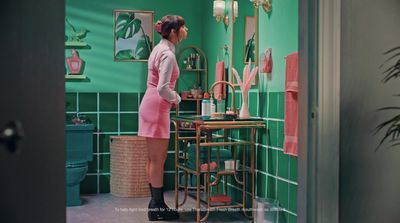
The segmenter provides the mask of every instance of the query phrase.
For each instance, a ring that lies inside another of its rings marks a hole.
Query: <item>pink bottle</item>
[[[69,57],[65,60],[67,60],[67,64],[70,72],[70,74],[76,75],[81,73],[82,60],[81,60],[77,54],[77,52],[73,49],[71,49],[71,57]]]

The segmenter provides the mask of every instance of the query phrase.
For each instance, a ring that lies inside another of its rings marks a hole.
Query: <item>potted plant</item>
[[[377,126],[375,130],[375,134],[381,131],[385,131],[385,133],[379,144],[377,148],[378,148],[385,142],[391,143],[391,147],[395,147],[400,145],[400,106],[390,106],[379,109],[379,111],[388,110],[396,111],[397,113],[395,116],[383,122]],[[386,83],[399,77],[400,77],[400,45],[391,49],[384,53],[388,57],[380,67],[383,71],[382,74],[385,75],[381,82]],[[400,93],[393,96],[400,97]]]

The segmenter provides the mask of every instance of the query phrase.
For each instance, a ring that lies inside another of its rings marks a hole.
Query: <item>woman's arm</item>
[[[161,56],[159,66],[159,80],[157,85],[157,89],[160,96],[170,102],[176,104],[180,103],[181,99],[178,93],[177,92],[170,89],[170,83],[174,66],[175,66],[175,54],[174,56],[172,52],[167,52],[162,54]]]

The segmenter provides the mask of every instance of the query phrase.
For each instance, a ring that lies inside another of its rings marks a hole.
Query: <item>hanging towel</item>
[[[284,113],[285,117],[284,124],[284,153],[289,155],[298,156],[298,53],[296,52],[291,54],[286,57],[286,71],[285,94],[285,109]]]
[[[215,81],[225,81],[225,68],[224,61],[221,61],[216,63],[216,74]],[[226,89],[226,85],[224,84],[219,84],[215,86],[214,91],[214,98],[218,100],[222,100],[226,98],[226,92],[225,94]]]

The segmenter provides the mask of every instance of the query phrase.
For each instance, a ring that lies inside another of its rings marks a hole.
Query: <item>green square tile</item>
[[[110,137],[113,135],[109,134],[100,134],[99,137],[99,153],[109,153],[110,151]]]
[[[297,183],[298,167],[298,158],[294,156],[289,156],[289,163],[290,161],[289,168],[289,179],[293,181],[296,181]]]
[[[288,223],[289,215],[287,212],[281,211],[279,212],[279,216],[278,220],[280,220],[276,222],[280,223]]]
[[[167,156],[167,158],[165,162],[164,169],[166,171],[175,171],[175,153],[168,153]]]
[[[261,128],[263,129],[259,129],[258,132],[258,138],[257,142],[264,145],[267,145],[268,141],[268,129],[266,128]]]
[[[110,191],[110,175],[100,175],[99,185],[100,193],[109,193]]]
[[[268,155],[267,153],[268,159],[268,173],[274,175],[276,175],[277,171],[277,157],[278,159],[277,151],[273,149],[268,149]]]
[[[289,196],[288,198],[289,192],[289,183],[282,181],[278,179],[277,182],[277,199],[283,208],[288,209],[289,207]]]
[[[101,133],[102,132],[117,132],[118,130],[118,115],[116,114],[100,114],[100,125],[99,125]]]
[[[97,93],[79,93],[79,112],[97,112]]]
[[[138,111],[139,106],[138,97],[138,93],[120,93],[120,111]]]
[[[136,113],[130,113],[126,114],[120,114],[120,131],[123,132],[134,132],[138,131],[138,114]]]
[[[98,123],[97,114],[89,114],[85,113],[81,113],[79,114],[82,119],[86,120],[86,123],[89,123],[94,124],[95,127],[94,132],[97,132],[98,130]]]
[[[65,111],[68,112],[76,112],[77,110],[77,93],[66,93],[65,96],[65,105],[66,103]]]
[[[292,213],[297,213],[297,185],[289,184],[289,211],[294,212]]]
[[[289,156],[283,153],[283,151],[278,151],[278,176],[279,176],[283,178],[288,179],[289,173]]]
[[[95,153],[96,153],[98,152],[97,147],[98,149],[99,140],[98,142],[99,135],[97,134],[93,134],[93,148],[92,152]]]
[[[97,173],[98,168],[97,167],[97,163],[98,155],[93,155],[93,160],[88,162],[88,173]]]
[[[256,151],[256,168],[261,171],[266,172],[267,168],[267,148],[266,148],[259,146]]]
[[[297,216],[296,216],[289,214],[289,218],[288,223],[297,223]]]
[[[140,102],[141,102],[143,98],[145,93],[143,92],[141,93],[140,94]]]
[[[103,112],[118,111],[118,94],[116,93],[99,93],[99,110]]]
[[[268,137],[268,145],[273,147],[277,147],[278,133],[278,128],[277,121],[268,121],[267,123],[269,132]]]
[[[272,176],[267,176],[267,198],[277,199],[276,198],[276,178],[270,177]]]
[[[110,154],[100,154],[99,157],[99,172],[102,173],[110,173]]]
[[[266,195],[266,189],[267,185],[266,182],[267,176],[264,174],[258,172],[256,178],[256,195],[260,197],[265,197]]]
[[[170,137],[168,147],[168,151],[175,151],[175,134],[174,132],[173,134],[171,130]]]
[[[235,108],[239,108],[240,109],[242,105],[242,93],[240,92],[235,92]],[[231,104],[232,103],[229,103],[229,107]]]
[[[264,117],[268,117],[268,93],[266,92],[259,92],[259,112],[260,112],[259,116]]]
[[[175,173],[164,173],[164,183],[163,181],[164,185],[162,186],[164,186],[164,190],[174,190],[175,186]]]
[[[86,176],[82,182],[80,184],[80,194],[96,194],[97,192],[97,176],[95,175],[89,175],[91,176]]]
[[[270,92],[269,95],[269,99],[268,110],[269,108],[268,117],[271,118],[278,118],[278,93],[276,92]]]
[[[280,119],[284,119],[284,113],[285,103],[284,105],[285,101],[285,93],[283,92],[279,92],[278,95],[278,118]]]
[[[258,116],[258,105],[257,101],[258,103],[257,97],[258,99],[258,92],[249,92],[249,103],[248,101],[249,105],[247,106],[249,106],[249,110],[250,116]]]
[[[283,148],[284,140],[284,122],[282,121],[278,121],[277,124],[277,147],[279,148]]]

